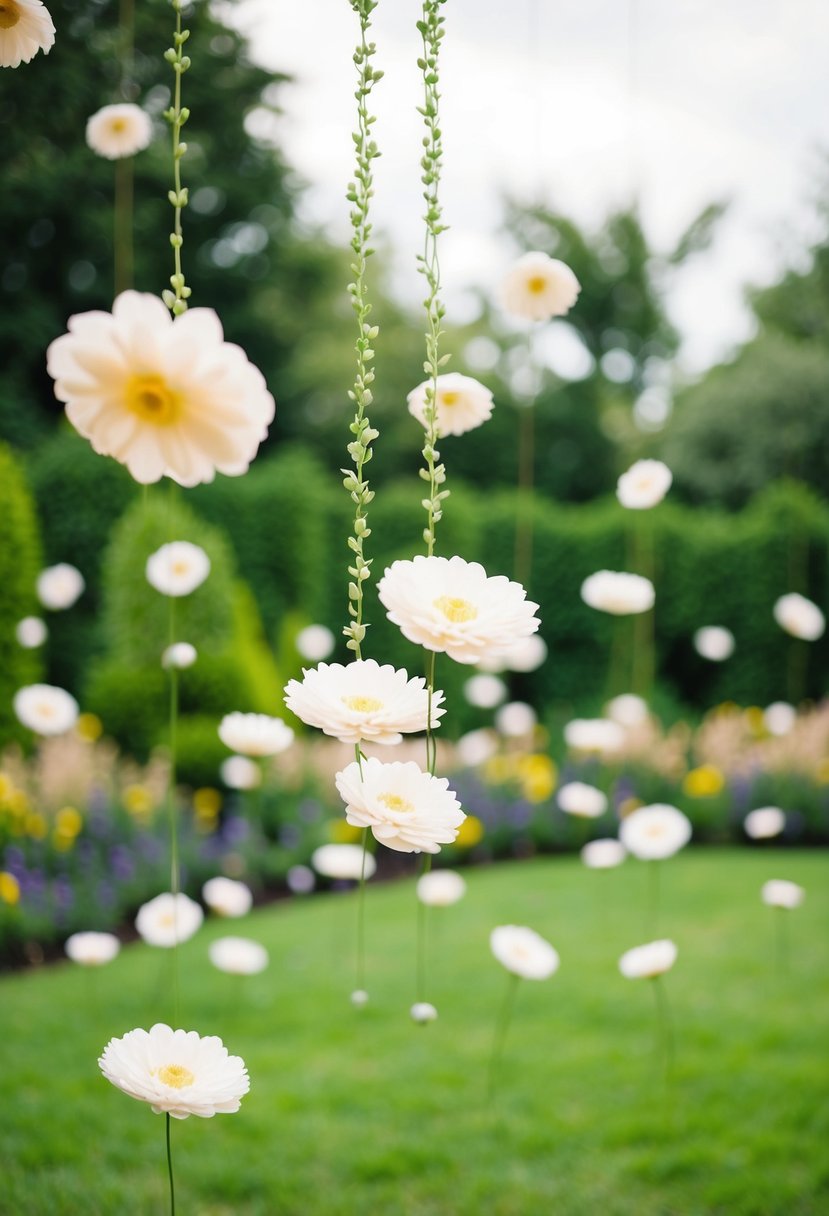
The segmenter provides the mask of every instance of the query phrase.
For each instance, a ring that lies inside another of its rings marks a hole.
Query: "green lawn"
[[[464,903],[431,915],[431,997],[440,1009],[439,1022],[422,1029],[409,1022],[414,966],[414,895],[410,881],[368,890],[369,1008],[357,1013],[350,1006],[355,901],[350,893],[273,906],[241,922],[213,923],[182,949],[182,1026],[221,1036],[248,1064],[253,1084],[239,1114],[173,1124],[179,1216],[691,1216],[803,1216],[829,1212],[829,864],[826,853],[690,850],[664,866],[661,933],[677,941],[680,959],[667,980],[678,1035],[673,1084],[664,1089],[655,1063],[652,985],[620,977],[617,956],[643,939],[645,876],[638,862],[607,873],[587,872],[575,859],[547,859],[468,872],[469,891]],[[171,1016],[168,954],[132,945],[105,971],[92,974],[65,963],[0,981],[3,1064],[1,1212],[10,1216],[129,1216],[167,1211],[163,1119],[105,1082],[95,1063],[108,1038]],[[488,932],[498,923],[528,924],[549,938],[561,953],[561,971],[548,982],[521,984],[494,1103],[484,1101],[484,1072],[506,975],[489,955]],[[270,970],[241,984],[212,970],[205,957],[208,939],[236,930],[257,938],[271,949]],[[789,877],[807,887],[806,904],[789,915],[791,962],[786,972],[776,965],[771,911],[760,904],[759,887],[767,877]]]

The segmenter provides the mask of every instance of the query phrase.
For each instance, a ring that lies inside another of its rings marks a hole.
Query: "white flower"
[[[676,945],[670,940],[662,939],[631,949],[620,957],[619,966],[622,975],[628,978],[655,978],[670,970],[676,961],[678,951]]]
[[[178,642],[170,645],[163,651],[161,660],[163,668],[182,670],[189,668],[195,663],[198,657],[196,648],[188,642]]]
[[[814,641],[821,637],[825,629],[825,616],[818,606],[808,599],[797,593],[790,593],[778,598],[773,609],[775,619],[781,628],[794,637],[809,641]]]
[[[217,876],[207,881],[202,887],[202,898],[210,909],[221,916],[235,918],[245,916],[251,909],[253,902],[252,892],[245,883],[222,876]]]
[[[521,738],[532,733],[537,723],[537,716],[534,709],[526,703],[515,701],[500,708],[495,716],[495,725],[498,731],[503,735],[510,738]]]
[[[456,556],[450,558],[418,556],[411,560],[397,560],[386,570],[376,589],[389,619],[400,628],[407,639],[432,651],[444,652],[459,663],[475,664],[491,650],[506,650],[515,641],[535,632],[540,623],[534,613],[538,605],[527,600],[524,588],[502,576],[488,577],[483,567]]]
[[[22,725],[42,736],[51,736],[63,734],[75,725],[79,712],[79,706],[74,697],[63,689],[45,684],[34,684],[19,689],[15,694],[13,700],[14,712]]]
[[[47,638],[48,631],[44,621],[40,617],[28,616],[18,622],[15,628],[16,639],[21,646],[27,649],[34,649],[43,645]]]
[[[203,912],[201,906],[182,893],[163,893],[140,907],[135,922],[136,931],[147,944],[167,948],[189,940],[203,924]]]
[[[725,627],[719,626],[705,626],[696,631],[693,637],[693,644],[700,656],[710,661],[720,662],[729,658],[735,649],[735,641],[733,633]]]
[[[208,955],[211,962],[217,969],[230,974],[239,975],[252,975],[262,972],[267,967],[269,960],[268,952],[264,946],[250,939],[233,936],[227,936],[215,940],[208,946]]]
[[[531,928],[510,925],[495,927],[490,936],[490,944],[493,955],[507,970],[525,979],[544,980],[554,974],[559,966],[559,956],[556,950],[544,939]]]
[[[581,289],[579,282],[573,272],[566,264],[539,251],[533,251],[525,254],[517,260],[503,281],[501,289],[501,301],[505,310],[514,316],[530,320],[543,321],[555,316],[565,315],[575,303]]]
[[[647,702],[636,694],[628,693],[619,695],[611,699],[605,707],[608,718],[623,727],[636,727],[647,721],[649,714]]]
[[[115,299],[112,314],[96,311],[70,317],[67,333],[52,342],[47,351],[47,366],[70,422],[100,454],[109,455],[126,465],[135,481],[152,484],[165,475],[186,486],[212,481],[216,471],[235,476],[246,472],[274,416],[274,403],[262,376],[239,347],[224,342],[220,321],[212,309],[194,308],[173,319],[161,299],[129,290]]]
[[[313,624],[300,630],[295,640],[295,646],[301,657],[311,662],[319,662],[329,657],[335,647],[335,637],[331,630],[321,624]]]
[[[59,563],[41,571],[37,578],[36,589],[38,598],[43,606],[54,611],[64,610],[73,606],[85,589],[85,581],[79,570],[69,563]]]
[[[754,839],[765,839],[779,835],[785,828],[785,813],[779,808],[770,806],[753,810],[746,815],[743,825],[747,835]]]
[[[556,795],[558,804],[561,810],[576,817],[593,818],[600,817],[607,810],[607,799],[602,791],[591,785],[578,781],[574,781],[561,786]]]
[[[650,509],[663,500],[672,483],[672,472],[665,464],[657,460],[648,459],[636,461],[617,481],[617,498],[622,506],[629,509]]]
[[[116,936],[110,933],[89,931],[76,933],[70,936],[65,943],[65,952],[72,961],[85,966],[100,966],[112,961],[120,951],[120,941]]]
[[[131,156],[147,147],[152,140],[152,123],[148,114],[134,103],[117,103],[103,107],[88,119],[86,127],[86,142],[94,153],[111,160]]]
[[[481,671],[495,673],[506,671],[521,672],[521,673],[534,671],[544,663],[548,654],[548,648],[541,636],[536,633],[520,639],[503,651],[489,653],[483,656],[478,665]]]
[[[262,782],[262,773],[258,764],[246,756],[232,755],[222,762],[220,769],[221,781],[230,789],[248,791],[257,788]]]
[[[786,880],[770,880],[762,886],[761,896],[764,903],[770,906],[788,909],[792,909],[800,905],[806,896],[804,888],[793,882]]]
[[[311,863],[314,869],[323,876],[334,880],[351,881],[359,881],[362,873],[366,880],[370,879],[376,871],[376,862],[374,856],[358,844],[332,843],[318,847],[312,854]]]
[[[244,1062],[240,1057],[229,1055],[220,1038],[213,1036],[200,1037],[195,1031],[175,1030],[160,1022],[149,1030],[135,1029],[120,1038],[111,1038],[98,1062],[104,1077],[133,1098],[149,1103],[155,1113],[168,1113],[174,1118],[183,1119],[189,1116],[211,1117],[218,1113],[234,1113],[239,1109],[241,1097],[248,1092],[251,1083]]]
[[[2,0],[0,7],[0,67],[16,67],[23,63],[28,63],[41,48],[47,55],[55,40],[55,28],[50,14],[40,0]]]
[[[368,992],[362,989],[357,989],[352,992],[350,996],[351,1005],[357,1008],[363,1008],[369,1003],[369,996]]]
[[[576,751],[591,753],[593,752],[606,756],[611,755],[621,750],[625,743],[625,731],[617,722],[606,719],[575,719],[564,726],[564,738],[567,746]]]
[[[581,597],[589,607],[615,615],[622,615],[646,612],[653,607],[655,597],[653,584],[646,578],[635,574],[603,570],[593,574],[584,581],[581,588]]]
[[[464,695],[469,704],[476,708],[487,709],[492,709],[501,703],[507,695],[508,690],[504,682],[494,674],[484,673],[478,673],[467,680],[464,684],[463,689]]]
[[[151,586],[160,593],[172,597],[182,597],[190,594],[203,584],[210,572],[211,564],[208,555],[201,547],[186,541],[174,541],[162,546],[146,560],[146,577]]]
[[[692,832],[691,824],[687,817],[675,807],[665,804],[654,804],[636,809],[623,819],[620,827],[619,836],[622,843],[629,852],[641,860],[656,860],[670,857],[680,850],[690,840]]]
[[[360,827],[368,826],[379,842],[396,851],[438,853],[441,845],[452,843],[465,816],[446,779],[424,772],[413,761],[384,763],[373,757],[360,763],[355,761],[335,776],[336,786],[346,805],[347,823]]]
[[[416,887],[418,900],[427,906],[440,907],[449,906],[459,901],[464,895],[466,891],[466,883],[462,876],[453,870],[433,870],[424,874],[418,879]]]
[[[458,740],[456,750],[458,759],[463,766],[472,768],[483,764],[497,752],[499,745],[498,737],[494,731],[487,729],[479,729],[467,733]]]
[[[402,734],[426,730],[430,696],[422,677],[409,678],[407,671],[370,660],[357,660],[346,665],[320,663],[316,669],[303,670],[303,681],[291,680],[285,690],[285,705],[304,722],[346,743],[368,742],[392,745],[401,742]],[[444,697],[440,690],[432,694],[432,726],[436,728],[445,710],[441,707]]]
[[[794,706],[786,702],[778,701],[771,704],[766,708],[763,714],[763,720],[767,731],[776,736],[784,736],[792,730],[797,720],[797,713]]]
[[[410,1015],[415,1023],[420,1024],[427,1024],[437,1019],[438,1015],[436,1007],[432,1004],[428,1002],[417,1002],[411,1006]]]
[[[234,751],[248,756],[261,757],[275,755],[287,749],[294,741],[294,731],[280,719],[265,714],[234,712],[223,717],[218,728],[219,737],[224,744]]]
[[[437,437],[463,434],[481,425],[491,417],[493,408],[493,396],[490,390],[473,378],[455,372],[438,375],[437,379],[436,408]],[[432,380],[427,380],[410,392],[407,398],[409,411],[425,428],[427,424],[425,414],[427,393],[432,387]]]
[[[580,855],[583,862],[588,868],[603,869],[612,868],[619,865],[625,860],[627,853],[621,842],[613,838],[603,838],[589,841],[581,850]]]

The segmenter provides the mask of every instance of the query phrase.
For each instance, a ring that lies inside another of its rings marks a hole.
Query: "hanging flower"
[[[413,761],[385,763],[370,757],[361,764],[355,761],[335,776],[336,786],[346,805],[346,821],[356,827],[369,827],[379,842],[396,851],[438,853],[441,845],[453,843],[465,816],[446,779],[424,772]]]
[[[786,818],[784,812],[778,807],[769,806],[753,810],[746,815],[743,825],[747,835],[753,839],[763,839],[772,838],[782,833],[785,827]]]
[[[364,850],[361,845],[344,843],[330,843],[319,847],[312,853],[311,864],[318,874],[333,880],[346,881],[359,881],[361,874],[368,881],[376,871],[376,862],[373,855]]]
[[[574,781],[561,786],[556,795],[557,801],[561,810],[576,817],[591,818],[598,818],[607,810],[607,799],[602,791],[591,785],[578,781]]]
[[[565,315],[575,303],[581,289],[581,285],[573,272],[566,264],[539,251],[524,253],[515,263],[504,279],[501,290],[501,301],[505,311],[518,318],[536,321],[545,321],[552,317]]]
[[[814,641],[821,637],[825,629],[825,616],[817,605],[798,593],[790,593],[778,598],[773,609],[775,620],[782,629],[794,637],[809,641]]]
[[[131,156],[147,147],[152,140],[152,123],[149,115],[134,103],[117,103],[103,107],[88,119],[86,127],[86,142],[93,152],[104,158],[113,160]]]
[[[246,472],[274,416],[274,403],[262,376],[238,346],[224,342],[220,320],[211,309],[194,308],[173,319],[161,299],[129,290],[117,297],[111,314],[97,311],[70,317],[69,332],[52,342],[47,351],[47,366],[70,422],[100,452],[125,464],[136,482],[155,483],[165,474],[186,487],[213,480],[216,471],[235,476]]]
[[[14,694],[13,703],[14,712],[22,725],[42,736],[54,736],[63,734],[73,728],[78,719],[79,707],[74,697],[63,689],[45,684],[33,684],[20,689]]]
[[[601,838],[589,842],[580,850],[581,861],[589,868],[600,869],[607,869],[616,867],[624,861],[627,855],[626,850],[619,840],[612,838]]]
[[[162,667],[169,669],[184,670],[192,666],[197,660],[198,656],[196,648],[188,642],[178,642],[170,645],[163,651],[161,659]]]
[[[483,672],[499,673],[505,671],[509,671],[521,673],[534,671],[544,663],[548,654],[548,648],[541,636],[536,633],[520,639],[503,651],[489,653],[481,657],[478,665]]]
[[[250,889],[245,883],[222,876],[217,876],[204,883],[202,890],[202,898],[209,908],[220,916],[234,918],[245,916],[251,909],[253,902],[253,896]]]
[[[493,408],[493,396],[491,391],[475,379],[458,373],[448,373],[437,376],[437,389],[435,398],[437,434],[439,438],[448,435],[461,435],[481,425],[491,417]],[[423,427],[427,426],[426,411],[427,391],[431,389],[433,382],[428,379],[409,393],[407,398],[409,411]]]
[[[291,680],[285,690],[285,705],[307,725],[321,729],[325,734],[353,744],[363,741],[392,745],[400,742],[403,734],[426,730],[430,698],[424,678],[410,678],[407,672],[369,659],[355,661],[346,665],[320,663],[316,669],[303,670],[303,681]],[[431,702],[432,728],[436,728],[445,710],[441,707],[444,697],[442,691],[434,691]]]
[[[172,597],[181,597],[191,594],[205,581],[210,572],[211,565],[209,557],[201,547],[186,541],[175,541],[164,545],[151,555],[146,561],[146,578],[153,588],[162,594]]]
[[[249,791],[259,787],[262,782],[262,773],[258,764],[246,756],[234,755],[224,760],[220,767],[220,776],[223,783],[230,789]]]
[[[40,49],[47,55],[55,40],[55,28],[50,14],[40,0],[3,0],[0,4],[0,67],[17,67],[22,63],[29,63]]]
[[[295,640],[295,646],[300,656],[310,662],[319,662],[328,658],[335,648],[335,637],[331,630],[321,624],[314,624],[301,629]]]
[[[557,951],[542,937],[530,928],[511,925],[496,927],[490,935],[490,944],[493,955],[508,971],[522,978],[532,980],[545,980],[557,971],[560,961]]]
[[[615,615],[622,615],[646,612],[653,607],[655,597],[653,584],[646,578],[635,574],[603,570],[595,573],[587,578],[581,586],[581,597],[589,607]]]
[[[625,978],[654,978],[667,972],[673,967],[678,953],[676,945],[671,940],[663,939],[634,948],[623,954],[619,961],[619,969]]]
[[[617,497],[621,505],[628,509],[649,509],[659,504],[664,498],[672,483],[672,472],[663,462],[656,460],[648,459],[635,462],[617,481]]]
[[[700,656],[710,661],[721,662],[729,658],[735,649],[735,641],[733,633],[725,627],[719,626],[707,626],[696,631],[693,638],[694,647]]]
[[[642,860],[658,860],[672,856],[687,844],[691,837],[692,827],[688,818],[675,807],[665,804],[655,804],[639,808],[622,819],[619,834],[621,842],[630,853]]]
[[[606,719],[574,719],[564,726],[564,738],[569,748],[575,751],[599,754],[606,757],[619,752],[624,746],[626,737],[624,729],[617,722]]]
[[[801,904],[806,896],[804,888],[793,882],[786,880],[770,880],[763,885],[761,892],[762,901],[769,906],[787,909],[793,909]]]
[[[120,951],[120,941],[116,936],[110,933],[89,931],[72,934],[65,943],[65,952],[70,960],[84,966],[101,966],[113,960]]]
[[[794,706],[786,702],[778,701],[769,705],[763,712],[763,724],[769,733],[776,736],[785,736],[793,729],[797,719],[797,712]]]
[[[474,665],[491,650],[506,650],[517,640],[535,632],[541,621],[533,614],[539,606],[527,600],[524,588],[502,576],[488,577],[483,567],[457,556],[450,558],[418,556],[411,560],[398,560],[388,567],[378,585],[378,595],[392,623],[396,624],[407,639],[432,651],[444,652],[457,662]]]
[[[111,1038],[98,1062],[104,1077],[132,1098],[149,1103],[154,1113],[169,1113],[173,1118],[184,1119],[191,1115],[206,1117],[239,1111],[241,1098],[249,1091],[250,1081],[244,1061],[239,1057],[229,1055],[220,1038],[213,1036],[200,1037],[195,1031],[175,1030],[160,1022],[149,1030],[135,1029],[120,1038]]]
[[[294,732],[283,720],[265,714],[234,712],[223,717],[218,728],[219,737],[223,743],[234,751],[248,756],[261,757],[276,755],[290,747],[294,740]]]
[[[264,946],[250,939],[233,936],[226,936],[213,941],[208,948],[208,955],[211,963],[219,970],[233,975],[250,975],[257,974],[265,970],[269,962],[268,952]]]
[[[74,566],[68,563],[59,563],[41,571],[37,578],[36,587],[37,596],[43,606],[52,611],[64,610],[72,607],[85,589],[85,581],[80,571]]]
[[[196,933],[203,923],[203,912],[201,906],[182,893],[163,893],[141,906],[136,916],[135,927],[142,939],[149,945],[166,948],[173,947],[188,940]]]
[[[466,680],[463,687],[464,696],[471,706],[482,709],[493,709],[506,698],[508,690],[506,684],[498,676],[488,673],[479,673]]]
[[[17,623],[15,630],[15,637],[20,646],[26,649],[34,649],[43,645],[47,639],[48,631],[44,621],[40,617],[28,616]]]
[[[609,719],[623,727],[634,728],[646,722],[649,716],[649,711],[647,703],[642,697],[631,693],[618,695],[610,700],[605,707],[605,711]]]
[[[466,883],[462,876],[453,870],[434,870],[424,874],[419,878],[416,886],[417,896],[420,902],[428,906],[437,907],[449,906],[459,901],[466,894]]]
[[[436,1020],[438,1016],[438,1012],[435,1006],[428,1002],[417,1002],[411,1006],[410,1015],[413,1021],[418,1024],[424,1025]]]

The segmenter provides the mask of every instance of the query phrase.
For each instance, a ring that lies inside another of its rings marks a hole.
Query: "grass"
[[[438,1022],[421,1029],[408,1020],[414,981],[414,896],[409,881],[368,890],[369,1007],[359,1013],[350,1007],[355,897],[332,894],[262,909],[240,924],[211,924],[182,949],[182,1025],[221,1036],[248,1064],[253,1084],[239,1114],[173,1125],[179,1216],[660,1216],[815,1216],[829,1212],[829,1055],[829,864],[822,853],[690,849],[664,866],[660,933],[677,941],[680,959],[666,980],[676,1025],[677,1055],[671,1084],[663,1085],[654,1046],[655,1007],[650,983],[625,981],[616,970],[620,952],[644,941],[645,875],[637,862],[608,873],[586,872],[574,858],[545,859],[468,872],[469,892],[461,905],[431,914],[431,996],[441,1012]],[[0,1139],[4,1149],[0,1210],[10,1216],[156,1216],[167,1211],[163,1119],[104,1082],[95,1063],[109,1036],[172,1017],[168,954],[135,945],[104,971],[92,973],[61,964],[0,981],[3,1069]],[[492,1104],[485,1102],[485,1069],[507,977],[488,953],[488,931],[498,923],[530,924],[557,945],[561,971],[547,983],[521,983]],[[247,933],[269,946],[272,966],[263,974],[240,983],[209,968],[206,942],[229,931]],[[789,877],[807,887],[807,902],[790,916],[790,963],[785,970],[776,962],[772,911],[760,905],[759,887],[769,877]]]

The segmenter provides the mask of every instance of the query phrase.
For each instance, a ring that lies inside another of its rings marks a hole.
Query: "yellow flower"
[[[154,809],[153,799],[149,790],[144,786],[137,784],[132,784],[125,788],[122,795],[124,805],[128,812],[138,818],[148,817]]]
[[[338,843],[356,843],[362,839],[362,829],[358,827],[348,824],[345,819],[337,819],[329,822],[329,836],[332,841]]]
[[[53,846],[56,850],[61,852],[68,851],[73,847],[76,839],[75,835],[62,833],[59,829],[55,829],[52,836],[52,842]]]
[[[96,715],[92,713],[81,713],[76,724],[76,729],[77,733],[82,740],[90,743],[94,742],[100,738],[103,732],[103,724],[100,718]]]
[[[745,717],[746,723],[750,730],[755,735],[762,735],[766,733],[764,711],[761,707],[751,706],[745,709]]]
[[[460,826],[455,841],[455,845],[462,848],[469,848],[473,847],[479,843],[483,837],[484,833],[484,827],[480,819],[473,815],[468,815]]]
[[[9,807],[14,814],[18,816],[22,816],[26,814],[30,807],[29,800],[26,794],[21,790],[14,789],[10,794],[8,800]]]
[[[524,796],[529,801],[535,803],[543,802],[550,798],[556,787],[557,779],[557,769],[552,759],[543,754],[531,754],[521,757],[518,763],[518,771]]]
[[[211,787],[203,787],[193,792],[193,808],[198,819],[202,822],[215,820],[221,810],[222,800],[221,793],[216,789]]]
[[[829,759],[823,759],[818,764],[815,771],[815,779],[821,784],[829,784]]]
[[[490,758],[486,763],[484,770],[485,779],[492,784],[505,784],[516,776],[517,766],[515,757],[508,755],[497,755]]]
[[[55,823],[57,831],[62,835],[73,837],[78,835],[82,829],[83,825],[83,819],[77,808],[70,806],[66,806],[57,812]]]
[[[0,771],[0,801],[4,801],[9,798],[14,791],[14,785],[10,778],[4,773]]]
[[[46,820],[43,815],[37,812],[31,812],[26,815],[23,825],[24,830],[32,839],[43,840],[47,834],[48,829]]]
[[[713,765],[703,765],[689,771],[683,781],[683,792],[693,798],[713,797],[723,791],[725,780],[723,773]]]
[[[5,871],[0,871],[0,900],[9,905],[14,905],[19,901],[20,893],[20,889],[18,881],[14,875]]]

